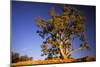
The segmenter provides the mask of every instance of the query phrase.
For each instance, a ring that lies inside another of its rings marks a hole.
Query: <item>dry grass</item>
[[[97,59],[94,57],[87,57],[89,56],[77,59],[72,58],[66,59],[58,59],[44,60],[40,60],[26,61],[20,62],[11,64],[12,67],[19,66],[17,67],[21,66],[24,66],[37,65],[50,64],[55,64],[64,63],[77,62],[82,62],[91,61],[95,61]]]
[[[73,59],[63,59],[65,60],[59,59],[54,59],[50,60],[40,60],[28,61],[20,62],[11,64],[13,65],[11,66],[24,66],[33,65],[46,64],[50,64],[63,63],[75,62],[77,60]]]

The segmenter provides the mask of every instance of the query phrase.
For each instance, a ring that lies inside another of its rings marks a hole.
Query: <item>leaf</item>
[[[81,34],[80,36],[80,40],[83,41],[85,41],[85,37],[84,34]]]
[[[86,42],[80,45],[81,48],[84,48],[88,49],[89,47],[87,43]]]

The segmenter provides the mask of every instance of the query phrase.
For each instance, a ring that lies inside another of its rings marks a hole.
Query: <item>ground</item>
[[[58,59],[44,60],[40,60],[26,61],[20,62],[11,64],[12,67],[15,66],[24,66],[37,65],[50,64],[54,64],[65,63],[78,62],[82,62],[95,61],[96,59],[97,58],[93,57],[85,56],[87,57],[83,57],[78,59],[71,58],[67,59]]]

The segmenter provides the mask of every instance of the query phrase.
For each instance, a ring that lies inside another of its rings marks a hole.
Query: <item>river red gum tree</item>
[[[57,13],[55,9],[56,8],[51,8],[49,12],[48,13],[51,18],[47,20],[42,19],[41,17],[38,17],[34,20],[36,21],[36,25],[41,29],[36,32],[41,36],[41,37],[45,39],[46,40],[42,42],[44,43],[41,45],[42,50],[41,51],[43,52],[42,56],[46,55],[48,59],[52,59],[53,57],[57,57],[62,59],[66,59],[70,58],[70,55],[78,50],[86,49],[89,48],[87,42],[85,31],[85,20],[86,20],[85,18],[78,9],[74,8],[70,6],[63,5],[62,9],[61,7],[62,13],[61,15],[57,15]],[[75,38],[79,38],[81,42],[80,47],[75,49],[74,47],[76,44],[74,42]]]

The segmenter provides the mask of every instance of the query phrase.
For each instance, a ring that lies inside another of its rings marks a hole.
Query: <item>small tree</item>
[[[89,48],[87,44],[87,42],[85,32],[85,18],[81,13],[80,11],[75,8],[69,6],[65,6],[65,4],[62,9],[61,7],[62,13],[61,15],[57,15],[55,8],[51,8],[50,12],[49,10],[49,16],[52,17],[48,20],[45,20],[40,17],[38,17],[35,19],[36,23],[36,25],[41,29],[36,32],[43,38],[45,38],[45,40],[41,46],[43,54],[42,55],[42,56],[46,55],[48,59],[49,58],[50,59],[54,57],[60,57],[62,59],[68,59],[72,53],[76,52],[75,51],[84,49]],[[75,49],[74,46],[75,45],[74,42],[75,38],[79,38],[81,42],[80,47]]]

